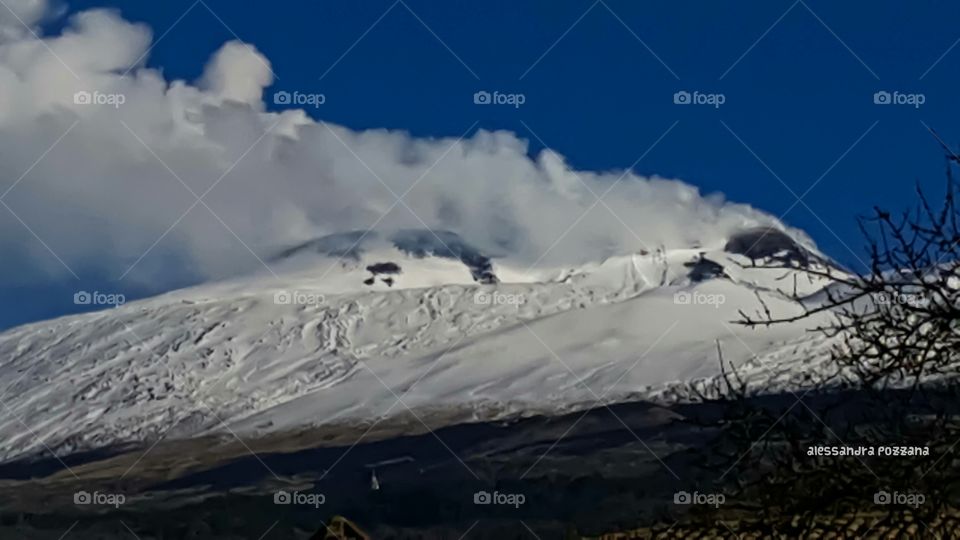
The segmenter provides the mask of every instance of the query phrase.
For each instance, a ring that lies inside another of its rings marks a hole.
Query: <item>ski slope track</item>
[[[789,387],[791,375],[815,368],[825,344],[807,331],[817,320],[752,330],[736,324],[738,310],[757,311],[759,294],[773,311],[784,314],[800,312],[780,291],[798,288],[812,296],[828,284],[791,276],[791,272],[746,268],[751,259],[784,258],[806,264],[824,264],[822,257],[777,230],[773,241],[754,242],[756,231],[748,231],[724,244],[626,254],[574,267],[531,270],[506,258],[485,257],[448,232],[436,237],[407,230],[395,236],[334,235],[287,250],[271,262],[280,277],[253,277],[189,288],[107,310],[27,325],[0,334],[0,390],[5,411],[0,417],[0,458],[4,461],[52,452],[59,454],[125,443],[136,444],[215,433],[245,437],[334,423],[361,423],[414,411],[471,410],[478,421],[534,413],[552,414],[626,400],[655,398],[673,384],[717,376],[716,339],[720,341],[725,357],[759,378],[774,373]]]

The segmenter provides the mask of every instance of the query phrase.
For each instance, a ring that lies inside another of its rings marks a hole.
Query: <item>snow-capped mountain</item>
[[[713,376],[718,372],[715,341],[720,340],[726,359],[763,373],[773,363],[805,369],[799,358],[810,358],[809,322],[750,330],[736,324],[738,310],[756,311],[761,296],[771,310],[797,311],[780,291],[815,293],[827,285],[781,271],[751,268],[751,261],[776,259],[801,264],[829,264],[813,247],[801,245],[784,231],[748,228],[718,244],[630,253],[572,267],[536,269],[475,249],[453,232],[402,230],[390,234],[354,232],[320,238],[280,252],[270,263],[280,277],[260,276],[194,287],[106,310],[27,325],[0,334],[0,382],[8,412],[0,421],[0,458],[7,460],[52,450],[58,453],[110,445],[222,432],[249,436],[333,423],[355,423],[394,415],[449,411],[479,420],[519,414],[551,413],[652,396],[669,383]]]

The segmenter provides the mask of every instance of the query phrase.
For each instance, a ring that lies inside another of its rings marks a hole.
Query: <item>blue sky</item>
[[[728,2],[534,1],[435,2],[430,0],[253,2],[226,0],[143,2],[69,1],[68,13],[96,7],[119,8],[124,18],[152,26],[156,43],[147,62],[171,79],[196,80],[208,59],[224,42],[239,38],[257,47],[271,62],[277,80],[269,90],[325,94],[326,103],[308,111],[317,118],[357,129],[386,127],[426,137],[459,136],[471,129],[507,129],[531,140],[532,151],[551,146],[579,169],[610,170],[633,166],[639,174],[681,178],[707,192],[723,192],[730,200],[751,204],[807,231],[829,255],[856,268],[862,245],[854,219],[875,205],[901,209],[912,200],[915,182],[937,191],[943,182],[943,155],[925,126],[934,127],[949,144],[960,142],[956,93],[960,63],[959,5],[933,1],[858,4],[817,1],[732,3]],[[77,309],[43,302],[0,312],[1,327]],[[479,106],[472,99],[477,91],[524,95],[522,106]],[[722,94],[723,105],[676,105],[674,93]],[[878,90],[908,100],[923,99],[922,105],[873,103]],[[56,31],[63,18],[46,23],[48,31]]]

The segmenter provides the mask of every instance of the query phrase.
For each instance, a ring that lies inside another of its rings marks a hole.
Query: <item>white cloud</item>
[[[12,40],[21,39],[24,34],[29,34],[37,24],[48,11],[49,7],[47,0],[5,0],[5,6],[0,6],[0,40]]]
[[[184,268],[202,277],[217,277],[261,268],[237,237],[264,259],[289,244],[322,234],[370,227],[417,179],[426,174],[404,199],[413,213],[400,203],[380,221],[380,228],[429,227],[455,230],[478,245],[532,262],[553,244],[596,201],[590,190],[600,195],[619,180],[604,200],[620,219],[598,204],[544,257],[544,263],[572,262],[662,244],[675,246],[721,239],[734,228],[777,220],[750,207],[700,195],[695,187],[676,180],[609,172],[574,171],[556,153],[545,151],[530,159],[526,142],[512,133],[481,131],[466,140],[414,138],[403,132],[380,130],[357,131],[311,120],[301,111],[264,113],[263,90],[273,82],[268,61],[251,47],[232,41],[215,53],[198,84],[167,80],[157,71],[141,67],[152,37],[149,28],[127,22],[111,11],[96,10],[78,14],[62,35],[43,37],[47,46],[5,18],[0,18],[0,106],[1,190],[5,190],[75,122],[75,128],[3,199],[69,266],[118,276],[165,234],[127,279],[147,281],[162,289],[171,274]],[[41,279],[64,270],[34,236],[5,210],[0,208],[0,248],[19,257],[3,273],[25,279]],[[81,91],[125,96],[120,107],[76,105],[73,95]],[[17,1],[14,5],[28,25],[41,19],[43,2]],[[219,219],[200,203],[182,217],[196,199],[171,171],[199,196],[220,179],[204,200]]]
[[[273,76],[266,59],[252,47],[238,42],[230,42],[223,46],[214,56],[206,68],[200,86],[203,90],[211,93],[225,100],[231,100],[251,105],[258,108],[262,106],[263,89],[273,83]]]

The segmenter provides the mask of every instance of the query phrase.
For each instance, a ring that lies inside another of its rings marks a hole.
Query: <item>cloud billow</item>
[[[311,119],[302,109],[267,112],[264,91],[275,79],[268,61],[253,47],[237,42],[226,43],[209,61],[198,82],[167,81],[160,71],[143,67],[153,38],[149,27],[125,21],[113,11],[91,10],[74,15],[61,34],[36,37],[14,17],[0,15],[0,193],[9,190],[3,200],[24,223],[0,207],[0,249],[15,256],[4,277],[32,281],[62,277],[67,267],[89,269],[119,277],[147,252],[125,279],[163,289],[172,263],[205,280],[264,269],[247,247],[264,260],[285,247],[319,235],[350,230],[416,228],[453,230],[478,247],[528,263],[565,264],[662,245],[683,246],[721,242],[732,230],[762,224],[781,226],[775,218],[745,205],[728,203],[720,195],[702,196],[695,187],[679,181],[624,172],[574,171],[561,156],[547,149],[530,157],[527,142],[511,132],[479,130],[468,138],[417,139],[404,132],[378,129],[359,131]],[[39,0],[7,0],[23,22],[34,27],[52,12]],[[602,205],[594,197],[609,190]]]

